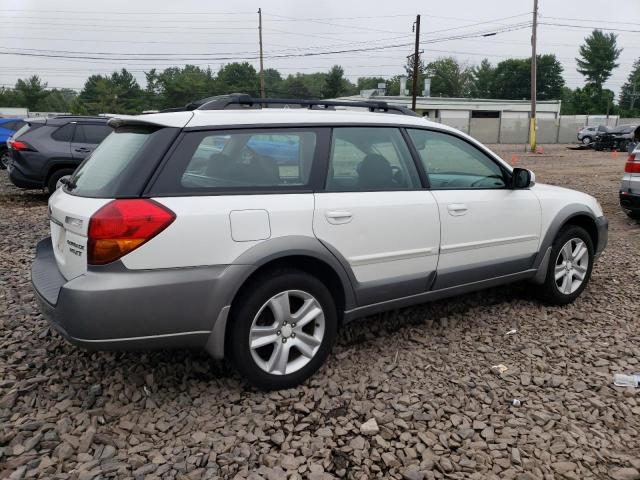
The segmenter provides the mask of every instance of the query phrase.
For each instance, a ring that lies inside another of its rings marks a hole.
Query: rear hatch
[[[65,186],[61,187],[50,197],[49,205],[51,236],[57,264],[63,276],[68,280],[87,272],[87,252],[89,224],[92,216],[101,208],[115,199],[140,197],[145,185],[165,153],[179,132],[179,129],[147,124],[125,125],[114,125],[116,129],[100,143],[94,151],[78,168]]]

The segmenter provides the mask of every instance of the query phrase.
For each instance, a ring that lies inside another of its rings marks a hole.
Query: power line
[[[539,22],[540,25],[552,26],[570,28],[584,29],[591,30],[596,29],[606,31],[612,31],[632,33],[640,33],[640,30],[621,29],[617,28],[611,28],[599,26],[594,27],[590,26],[576,25],[559,23],[543,22]]]

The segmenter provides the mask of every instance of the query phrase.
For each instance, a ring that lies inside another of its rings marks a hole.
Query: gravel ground
[[[550,308],[538,303],[524,284],[500,288],[361,320],[343,329],[327,366],[300,388],[267,394],[253,391],[225,365],[196,352],[88,353],[68,344],[50,330],[38,310],[30,287],[29,270],[36,241],[47,235],[45,195],[14,189],[0,171],[0,478],[250,478],[254,479],[395,478],[518,478],[598,478],[631,479],[640,477],[640,390],[612,387],[612,373],[640,371],[640,309],[638,299],[640,225],[620,212],[616,198],[625,156],[591,152],[571,152],[559,146],[547,147],[543,155],[526,155],[521,146],[500,146],[495,149],[510,161],[515,151],[517,164],[535,170],[539,181],[576,188],[597,196],[610,220],[610,244],[594,269],[590,286],[572,306]],[[499,363],[509,367],[503,375],[492,372],[490,367]]]

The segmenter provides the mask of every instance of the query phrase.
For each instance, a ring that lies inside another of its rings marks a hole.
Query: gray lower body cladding
[[[84,274],[67,282],[60,274],[53,255],[51,240],[47,238],[38,244],[37,255],[32,268],[32,282],[43,312],[54,328],[72,343],[86,348],[103,350],[195,347],[204,348],[224,308],[229,305],[235,293],[235,288],[255,268],[247,265],[227,265],[146,271],[131,271],[118,264],[90,269]]]

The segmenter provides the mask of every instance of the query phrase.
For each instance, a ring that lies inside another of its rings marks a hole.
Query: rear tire
[[[328,357],[337,333],[337,313],[335,303],[327,287],[318,279],[304,272],[292,269],[285,269],[261,275],[246,286],[234,302],[229,320],[227,340],[225,348],[233,365],[253,386],[263,390],[271,390],[289,388],[298,385],[316,372]]]
[[[10,158],[9,153],[7,148],[1,148],[0,151],[0,169],[7,169]]]
[[[74,171],[74,169],[63,168],[54,172],[49,178],[47,182],[47,189],[49,194],[53,194],[57,187],[57,185],[61,178],[72,175]]]
[[[541,295],[546,302],[553,305],[565,305],[574,301],[586,287],[590,279],[594,260],[594,247],[591,237],[585,229],[573,225],[569,225],[561,230],[553,243],[545,281],[541,286]]]

